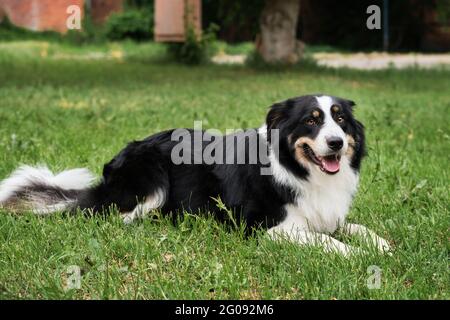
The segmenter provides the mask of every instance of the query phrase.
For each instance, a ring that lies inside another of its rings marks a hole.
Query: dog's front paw
[[[126,213],[128,214],[123,214],[122,217],[124,224],[128,225],[133,223],[136,219],[136,215],[133,213]]]

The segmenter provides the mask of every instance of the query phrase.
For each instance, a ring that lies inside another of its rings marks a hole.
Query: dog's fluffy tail
[[[86,190],[91,186],[95,179],[93,175],[88,169],[82,168],[73,169],[54,174],[46,166],[33,167],[25,165],[20,167],[12,173],[10,177],[4,180],[0,184],[0,207],[4,207],[16,211],[23,211],[30,210],[37,214],[43,215],[58,211],[72,209],[81,193]]]

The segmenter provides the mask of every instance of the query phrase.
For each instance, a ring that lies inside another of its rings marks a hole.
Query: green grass
[[[175,226],[166,218],[157,216],[126,227],[117,216],[104,218],[65,217],[59,214],[43,219],[30,214],[16,215],[3,211],[0,215],[0,298],[64,299],[69,298],[171,299],[188,298],[208,299],[237,298],[292,299],[449,299],[448,235],[449,227],[449,148],[450,72],[441,70],[420,71],[416,69],[368,72],[323,69],[307,63],[289,70],[262,70],[239,66],[205,66],[193,68],[163,61],[161,46],[150,44],[137,45],[129,43],[76,48],[39,42],[11,42],[0,44],[0,180],[21,163],[32,164],[45,163],[55,171],[76,167],[87,167],[99,175],[103,164],[111,159],[127,142],[173,127],[193,127],[193,120],[203,120],[205,127],[222,129],[260,126],[271,103],[290,97],[309,93],[322,92],[351,98],[357,102],[356,116],[366,125],[369,153],[363,165],[360,187],[348,220],[366,225],[391,242],[394,248],[393,256],[383,256],[372,252],[366,256],[347,259],[335,254],[327,254],[318,248],[269,241],[262,232],[248,239],[209,218],[188,217]],[[367,289],[367,267],[375,265],[382,269],[380,289]],[[71,265],[81,267],[81,289],[65,290]],[[104,55],[92,55],[93,50]]]

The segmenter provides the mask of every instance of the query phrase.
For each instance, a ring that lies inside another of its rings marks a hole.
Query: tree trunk
[[[296,32],[300,6],[300,0],[266,0],[265,6],[261,14],[260,21],[260,26],[261,32],[256,42],[257,49],[263,60],[269,63],[296,63],[300,58],[302,50],[302,45],[296,38]]]

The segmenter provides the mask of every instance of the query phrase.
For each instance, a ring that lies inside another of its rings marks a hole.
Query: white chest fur
[[[300,229],[317,232],[328,233],[333,233],[339,226],[343,224],[350,207],[353,196],[356,191],[358,182],[358,175],[350,166],[347,157],[342,158],[340,171],[334,175],[329,175],[323,172],[315,165],[311,165],[309,169],[310,173],[308,180],[302,180],[295,177],[280,164],[272,153],[270,157],[273,175],[276,182],[289,187],[295,191],[296,195],[296,199],[295,203],[286,205],[285,209],[287,213],[286,219],[281,224],[285,229],[291,226]]]

